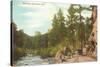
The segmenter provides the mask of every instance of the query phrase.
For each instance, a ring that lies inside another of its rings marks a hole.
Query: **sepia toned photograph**
[[[57,64],[65,64],[72,63],[89,62],[93,62],[97,61],[97,7],[96,5],[80,4],[59,3],[55,2],[41,2],[23,1],[11,1],[11,66],[31,66],[38,65]]]

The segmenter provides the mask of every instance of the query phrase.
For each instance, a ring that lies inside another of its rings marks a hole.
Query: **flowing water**
[[[30,66],[35,65],[41,65],[46,64],[50,64],[52,63],[49,63],[53,61],[49,59],[51,58],[43,59],[41,59],[40,56],[25,56],[27,57],[22,57],[21,59],[17,61],[15,65],[18,66],[27,66],[25,65],[29,66],[30,64]]]

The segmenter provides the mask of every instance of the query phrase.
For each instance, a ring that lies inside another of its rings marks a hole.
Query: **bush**
[[[25,56],[25,50],[22,48],[15,48],[15,53],[14,51],[15,55],[14,53],[14,59],[15,61],[19,59],[21,59],[19,58]]]
[[[54,47],[52,46],[53,47],[43,48],[42,48],[39,50],[38,51],[37,55],[39,55],[43,58],[52,57],[54,57],[59,49],[63,48],[62,44],[59,44]]]

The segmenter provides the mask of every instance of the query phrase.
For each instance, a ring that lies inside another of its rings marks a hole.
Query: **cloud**
[[[20,15],[27,16],[32,16],[33,14],[33,12],[25,12],[27,13],[23,13]]]
[[[36,20],[33,20],[29,21],[30,22],[26,25],[30,28],[39,28],[43,26],[43,20],[40,21]]]
[[[33,11],[29,11],[21,13],[20,15],[23,16],[29,17],[35,20],[41,19],[45,19],[52,20],[53,17],[56,12],[57,14],[57,10],[56,7],[50,4],[45,4],[47,5],[44,5],[40,7],[36,8],[38,7],[27,5],[29,8],[29,9],[25,9],[27,10],[31,9],[30,8],[31,6],[32,10]],[[26,7],[25,5],[24,7]],[[38,5],[37,4],[37,6],[38,6]],[[38,11],[35,11],[36,10]]]

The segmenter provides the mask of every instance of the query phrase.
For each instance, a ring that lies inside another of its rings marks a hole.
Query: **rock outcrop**
[[[60,63],[64,61],[66,61],[66,55],[65,57],[66,47],[65,47],[61,49],[56,53],[55,58],[55,63]]]
[[[96,55],[96,53],[97,47],[96,49],[97,43],[97,6],[92,6],[92,31],[90,35],[89,40],[91,46],[89,47],[91,48],[90,51],[92,54],[93,56],[93,54]]]

